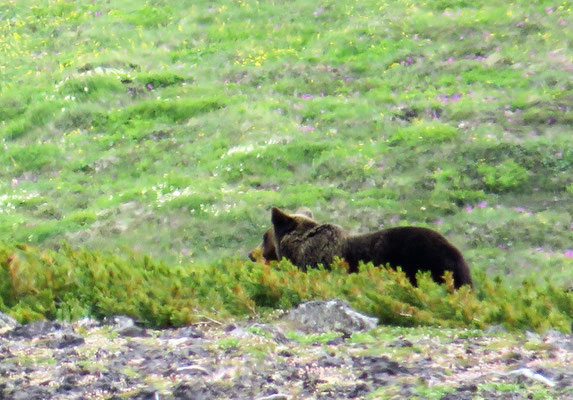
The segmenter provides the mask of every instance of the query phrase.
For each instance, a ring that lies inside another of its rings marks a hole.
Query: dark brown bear
[[[416,272],[421,271],[430,271],[433,279],[437,282],[443,282],[444,271],[452,271],[455,289],[465,285],[473,286],[470,271],[461,253],[439,233],[430,229],[418,227],[396,227],[365,234],[355,235],[345,232],[341,227],[331,224],[320,224],[307,215],[301,213],[289,215],[276,208],[272,208],[272,227],[265,234],[264,240],[261,246],[264,258],[268,261],[286,258],[305,271],[307,266],[316,267],[321,264],[328,268],[335,256],[342,258],[349,264],[349,272],[358,272],[359,261],[371,262],[375,265],[389,265],[394,268],[399,266],[412,283],[416,285]]]

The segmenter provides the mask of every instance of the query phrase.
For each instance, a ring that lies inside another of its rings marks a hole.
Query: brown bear
[[[416,285],[416,272],[421,271],[430,271],[432,278],[437,282],[443,282],[442,277],[446,271],[452,271],[455,289],[465,285],[473,286],[471,275],[468,266],[459,250],[450,243],[441,234],[428,228],[416,227],[397,227],[364,234],[349,234],[340,227],[332,224],[321,224],[312,219],[312,214],[307,213],[287,214],[273,207],[271,220],[273,225],[265,234],[261,248],[266,261],[278,260],[284,257],[303,270],[308,266],[316,267],[320,264],[328,268],[337,255],[349,264],[349,272],[358,272],[359,260],[365,263],[371,262],[375,265],[389,265],[394,268],[399,266],[413,285]],[[254,258],[253,251],[249,257]]]
[[[254,250],[249,253],[249,258],[253,261],[257,261],[257,256],[260,252],[263,258],[262,262],[263,261],[266,263],[279,260],[276,250],[275,245],[275,240],[274,229],[272,226],[264,233],[262,243]],[[312,213],[309,208],[304,207],[300,207],[293,216],[297,216],[306,217],[312,219],[313,217]]]

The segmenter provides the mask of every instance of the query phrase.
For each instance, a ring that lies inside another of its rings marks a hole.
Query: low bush
[[[286,260],[272,265],[234,260],[226,260],[203,266],[174,266],[154,261],[150,257],[131,253],[119,254],[73,249],[65,244],[58,252],[30,246],[0,244],[0,308],[23,322],[46,318],[72,320],[87,316],[98,318],[121,314],[128,315],[151,327],[180,326],[209,317],[224,319],[234,317],[263,316],[276,309],[289,309],[304,301],[315,299],[342,298],[361,311],[379,317],[382,324],[409,326],[421,325],[480,328],[500,324],[509,329],[525,329],[541,331],[551,328],[569,332],[573,315],[573,293],[548,281],[540,286],[526,280],[519,286],[509,286],[500,279],[491,279],[474,270],[475,292],[466,287],[454,291],[452,276],[446,276],[446,284],[438,285],[426,274],[419,274],[419,287],[412,287],[403,272],[363,265],[357,274],[348,274],[343,262],[334,262],[331,270],[315,269],[304,274]]]

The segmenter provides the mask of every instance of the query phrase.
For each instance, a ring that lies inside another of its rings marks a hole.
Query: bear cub
[[[332,224],[321,224],[314,220],[309,210],[300,211],[295,214],[287,214],[277,208],[272,208],[272,226],[265,234],[260,248],[266,262],[286,258],[304,271],[308,265],[315,268],[320,264],[328,267],[337,255],[349,264],[349,272],[358,272],[359,261],[366,263],[371,262],[375,265],[389,265],[394,268],[399,266],[414,286],[416,282],[416,272],[421,271],[430,271],[432,278],[437,282],[442,282],[445,271],[452,271],[455,289],[465,285],[473,286],[470,270],[461,253],[439,233],[431,229],[418,227],[396,227],[365,234],[349,234],[340,227]],[[255,260],[255,250],[249,254],[250,259]]]

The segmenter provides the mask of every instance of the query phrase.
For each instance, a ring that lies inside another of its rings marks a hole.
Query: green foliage
[[[141,73],[136,75],[136,79],[143,84],[149,89],[153,89],[158,88],[167,87],[180,84],[187,81],[187,79],[179,74],[168,71],[161,71],[163,72]],[[151,87],[147,86],[151,84]]]
[[[155,119],[168,122],[182,122],[187,119],[202,113],[218,109],[223,107],[223,102],[216,99],[200,99],[187,99],[174,101],[166,100],[147,100],[131,107],[121,112],[119,116],[119,121],[128,121],[134,119]]]
[[[119,18],[127,23],[137,26],[148,27],[160,26],[168,23],[171,18],[171,13],[169,8],[165,7],[151,7],[147,5],[127,12],[115,9],[112,15]]]
[[[76,319],[85,316],[102,317],[120,314],[130,315],[149,326],[177,326],[190,323],[210,315],[218,318],[263,314],[276,309],[289,309],[304,301],[314,299],[343,298],[361,311],[379,317],[382,324],[409,326],[427,325],[431,326],[483,328],[491,324],[501,324],[510,329],[528,329],[541,331],[551,329],[569,331],[573,315],[573,294],[549,282],[542,286],[526,281],[518,287],[511,287],[498,280],[493,281],[477,272],[475,294],[467,286],[455,291],[451,274],[446,275],[446,284],[437,285],[427,273],[418,275],[419,287],[412,287],[402,272],[368,265],[362,266],[359,273],[348,274],[343,263],[334,263],[331,270],[314,269],[304,273],[284,260],[271,266],[252,262],[230,261],[204,266],[171,266],[156,262],[149,257],[133,254],[118,255],[84,250],[78,251],[65,246],[57,252],[26,246],[17,246],[2,244],[0,248],[0,306],[22,322],[43,318]]]
[[[485,164],[483,164],[478,166],[478,171],[483,177],[483,181],[489,190],[498,192],[520,188],[528,179],[529,175],[527,170],[515,162],[515,161],[511,159],[494,166]]]
[[[65,217],[65,220],[82,226],[88,224],[92,223],[97,220],[97,215],[93,212],[84,210],[82,211],[76,211],[71,213]]]
[[[32,144],[25,146],[17,146],[13,147],[3,154],[0,157],[10,160],[13,164],[15,170],[19,172],[30,171],[35,171],[50,167],[59,164],[61,155],[61,150],[57,145],[50,143],[41,143],[39,144]]]
[[[401,224],[434,227],[459,247],[470,264],[519,288],[528,276],[543,286],[545,277],[572,287],[573,157],[570,59],[573,30],[567,29],[572,10],[566,4],[519,0],[513,3],[442,0],[429,2],[356,0],[320,4],[301,0],[290,2],[286,13],[278,3],[222,0],[211,4],[195,1],[39,1],[14,1],[0,10],[0,240],[58,248],[61,240],[98,250],[141,249],[166,264],[193,269],[196,265],[221,266],[227,258],[249,253],[270,224],[269,208],[278,205],[293,211],[302,205],[310,207],[319,221],[334,223],[358,233]],[[228,274],[206,268],[215,277],[194,273],[198,280],[211,279],[215,292],[191,279],[188,284],[211,296],[223,314],[244,315],[264,307],[286,307],[313,296],[334,295],[326,286],[312,295],[302,285],[314,287],[315,271],[289,289],[254,282],[240,287]],[[416,307],[420,320],[464,319],[463,310],[431,305],[445,315],[426,314],[424,297],[393,285],[388,299],[373,288],[355,302],[379,301],[376,312],[392,323],[413,324],[408,307]],[[91,313],[91,303],[70,297],[56,306],[62,316]],[[28,319],[38,317],[51,308],[48,294],[39,312],[31,304],[19,307]],[[352,278],[341,275],[337,285],[353,294]],[[501,320],[516,313],[510,309],[498,312]]]
[[[64,81],[59,87],[59,93],[63,96],[68,96],[69,99],[79,99],[81,100],[96,99],[100,96],[105,95],[109,95],[109,93],[117,93],[125,90],[118,77],[110,75],[86,75],[77,77],[73,76]]]
[[[450,141],[458,136],[458,131],[453,127],[446,124],[417,122],[405,128],[399,129],[391,136],[390,141],[392,143],[401,143],[406,145],[429,144]]]

